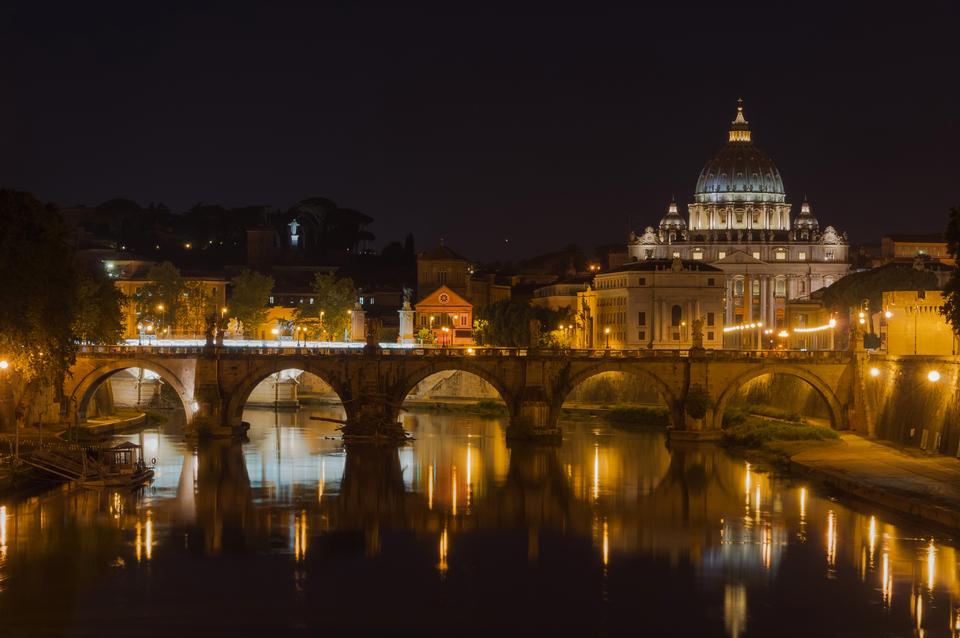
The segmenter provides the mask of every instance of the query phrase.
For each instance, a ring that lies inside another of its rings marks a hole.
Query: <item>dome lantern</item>
[[[749,128],[749,124],[744,117],[743,108],[743,100],[739,99],[735,118],[731,123],[731,127],[729,133],[729,142],[751,142],[751,133]]]

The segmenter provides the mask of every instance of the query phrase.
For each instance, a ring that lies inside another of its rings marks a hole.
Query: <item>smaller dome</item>
[[[801,206],[801,213],[793,220],[793,226],[795,230],[799,230],[803,229],[810,230],[816,230],[820,227],[818,221],[812,214],[810,204],[805,200]]]
[[[661,219],[659,226],[660,230],[686,230],[686,223],[683,218],[679,215],[678,208],[676,202],[672,201],[669,206],[667,215]]]

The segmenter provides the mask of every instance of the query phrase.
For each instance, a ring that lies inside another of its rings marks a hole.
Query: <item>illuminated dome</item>
[[[663,230],[685,230],[687,225],[685,221],[679,214],[677,205],[673,200],[669,206],[667,215],[660,221],[659,227]]]
[[[771,159],[753,144],[748,123],[744,118],[742,101],[739,102],[735,119],[732,123],[727,144],[712,158],[707,162],[700,174],[694,194],[697,203],[757,202],[785,202],[785,191],[779,171]]]

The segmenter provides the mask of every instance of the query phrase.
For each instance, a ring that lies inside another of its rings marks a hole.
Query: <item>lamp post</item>
[[[450,332],[449,327],[443,326],[441,329],[443,333],[443,345],[446,346],[450,345],[450,341],[449,332]]]
[[[158,332],[162,331],[165,324],[165,307],[162,303],[157,305],[157,311],[161,313],[160,316],[160,323],[159,327]]]
[[[275,327],[271,329],[271,332],[277,342],[277,347],[281,346],[280,345],[279,332],[278,328]]]
[[[321,341],[324,340],[325,332],[324,323],[324,319],[325,311],[321,310],[319,314],[320,322],[320,326],[319,328]]]
[[[142,346],[143,344],[143,327],[142,323],[138,323],[137,325],[138,333],[138,345]]]
[[[609,339],[610,329],[609,327],[605,327],[604,331],[605,335],[605,348],[609,350],[610,346],[609,345]]]

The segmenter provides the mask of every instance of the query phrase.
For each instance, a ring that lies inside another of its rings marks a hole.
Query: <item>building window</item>
[[[715,313],[713,312],[708,312],[707,315],[707,326],[712,328],[715,324]]]
[[[758,251],[753,251],[752,254],[753,258],[759,260],[761,259],[761,253]]]
[[[708,331],[707,336],[708,341],[713,341],[715,337],[714,332],[709,332]]]
[[[782,278],[776,278],[775,281],[775,296],[780,297],[786,297],[786,280]]]
[[[674,305],[671,310],[671,326],[676,327],[680,326],[682,318],[682,310],[680,305]]]
[[[640,279],[639,277],[638,284],[640,286],[645,286],[646,284],[646,279],[642,277]]]
[[[275,302],[274,297],[272,296],[270,296],[268,300],[268,304],[273,305]]]
[[[806,291],[806,281],[801,279],[799,282],[799,293],[804,294]]]
[[[805,261],[807,258],[807,253],[803,251],[802,251],[798,253],[798,260],[801,261]]]
[[[365,298],[362,296],[361,296],[359,298],[359,302],[362,306],[365,302]],[[302,304],[302,300],[301,298],[301,302]]]
[[[374,297],[370,297],[369,300],[369,304],[372,305],[374,304]]]
[[[641,329],[638,333],[638,338],[640,342],[645,341],[646,337],[645,331]]]
[[[833,258],[833,253],[831,252],[827,252],[824,257],[824,261],[831,261]]]
[[[439,285],[445,285],[447,282],[448,273],[445,269],[437,272],[438,280]]]
[[[646,324],[646,317],[645,312],[642,311],[638,313],[638,325],[643,326],[647,325]]]
[[[645,252],[644,259],[650,259],[653,257],[653,253],[654,253],[653,249],[645,249]]]
[[[734,282],[734,294],[737,296],[743,296],[744,292],[744,279],[736,279]]]
[[[704,255],[702,249],[695,249],[693,252],[693,259],[696,260],[702,260]]]
[[[782,249],[777,249],[775,255],[775,259],[778,260],[786,260],[787,256],[786,250]]]
[[[752,292],[753,296],[759,296],[760,294],[760,282],[757,278],[752,281]]]
[[[713,278],[708,278],[707,281],[707,286],[710,287],[711,287],[715,286],[715,279]]]
[[[718,254],[718,259],[724,259],[726,256],[726,252],[724,251],[719,251]]]

